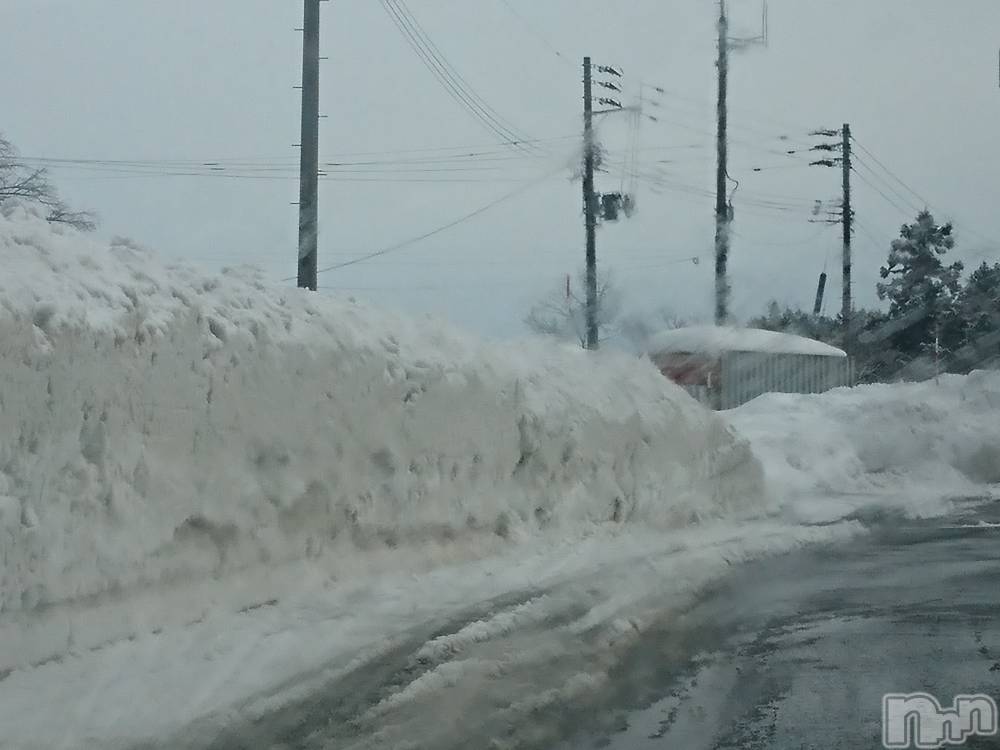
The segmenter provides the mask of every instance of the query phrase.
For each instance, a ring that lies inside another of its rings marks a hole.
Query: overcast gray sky
[[[637,131],[637,216],[599,231],[598,264],[612,270],[631,308],[668,307],[681,316],[708,316],[711,312],[714,160],[715,2],[703,0],[407,0],[407,5],[444,57],[476,92],[516,130],[540,141],[537,155],[497,146],[498,139],[455,102],[419,61],[377,0],[334,0],[323,5],[322,160],[365,163],[333,168],[321,186],[320,266],[331,265],[432,230],[523,187],[515,197],[445,232],[386,257],[321,275],[321,285],[409,312],[435,312],[488,336],[519,333],[524,311],[583,261],[580,184],[570,180],[579,152],[582,56],[624,69],[627,104],[635,99],[640,81],[666,89],[656,123],[645,121]],[[246,260],[277,280],[295,274],[298,122],[302,2],[289,0],[0,0],[1,131],[28,157],[156,162],[140,167],[88,163],[53,168],[54,178],[73,205],[98,211],[104,235],[126,234],[172,258],[199,262],[212,269]],[[862,151],[855,184],[857,219],[855,283],[858,305],[874,305],[878,267],[899,227],[926,202],[957,225],[959,257],[970,263],[998,259],[997,179],[1000,172],[999,4],[994,0],[770,0],[770,45],[733,56],[731,79],[731,175],[739,180],[731,267],[736,315],[759,313],[770,298],[810,307],[819,271],[830,271],[827,311],[838,310],[840,229],[808,223],[812,201],[839,198],[839,171],[804,166],[813,155],[784,153],[814,143],[808,131],[850,122]],[[635,132],[625,115],[604,118],[599,134],[611,160],[597,187],[611,191],[628,182],[622,162]],[[753,35],[759,28],[760,0],[730,0],[735,35]],[[227,172],[212,172],[199,163],[228,161]],[[874,159],[883,162],[906,186],[887,175]]]

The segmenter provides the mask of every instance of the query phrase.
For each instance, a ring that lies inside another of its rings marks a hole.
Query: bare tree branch
[[[81,231],[90,232],[96,229],[96,218],[93,213],[84,211],[72,211],[60,204],[51,209],[45,219],[51,223],[59,223],[71,226]]]
[[[71,211],[60,198],[45,169],[39,168],[31,168],[19,161],[16,148],[7,140],[0,135],[0,206],[8,202],[17,200],[40,204],[50,210],[45,218],[50,222],[70,225],[82,231],[91,231],[96,228],[96,216],[89,212]]]
[[[566,288],[562,287],[534,305],[524,319],[526,326],[535,333],[578,342],[582,348],[586,348],[586,307],[582,290],[585,282],[582,272],[577,278],[575,287],[570,287],[568,295]],[[602,341],[616,335],[616,322],[621,312],[622,302],[621,295],[610,276],[599,279],[597,299],[598,307],[597,319]]]

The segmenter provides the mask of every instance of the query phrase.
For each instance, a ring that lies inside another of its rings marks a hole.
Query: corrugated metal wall
[[[852,384],[851,362],[848,358],[811,355],[785,354],[773,354],[754,352],[730,352],[722,356],[720,409],[734,408],[767,392],[802,393],[821,393],[833,388]]]
[[[734,408],[765,393],[773,392],[796,393],[821,393],[837,387],[854,385],[853,362],[847,358],[808,355],[731,352],[721,357],[721,389],[699,384],[682,384],[686,391],[697,400],[710,408]]]

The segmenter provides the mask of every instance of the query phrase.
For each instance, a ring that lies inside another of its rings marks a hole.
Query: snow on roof
[[[649,352],[654,354],[673,353],[702,353],[716,356],[728,351],[751,352],[764,352],[776,354],[791,354],[847,357],[844,351],[819,341],[795,335],[757,329],[708,326],[694,326],[668,330],[652,337],[648,346]]]

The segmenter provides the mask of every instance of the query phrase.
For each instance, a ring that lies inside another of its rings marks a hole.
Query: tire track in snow
[[[176,739],[161,746],[143,745],[133,750],[150,750],[154,747],[202,747],[206,750],[256,750],[263,747],[294,748],[328,747],[331,739],[356,737],[367,712],[414,684],[428,685],[445,682],[444,676],[457,667],[446,668],[438,677],[426,677],[437,665],[425,657],[418,657],[430,644],[451,642],[453,647],[474,633],[481,637],[493,627],[499,633],[510,619],[508,613],[545,598],[545,594],[533,590],[510,593],[475,605],[445,621],[424,623],[368,655],[357,656],[346,668],[346,673],[327,665],[336,674],[303,698],[292,701],[266,715],[266,724],[250,712],[243,716],[229,717],[230,727],[222,731],[210,728],[207,720],[184,733],[187,739]],[[276,693],[269,698],[276,703],[280,698]],[[213,737],[207,742],[197,740],[206,736]],[[269,697],[258,697],[256,701],[267,701]],[[414,691],[419,694],[424,688],[419,687]]]

